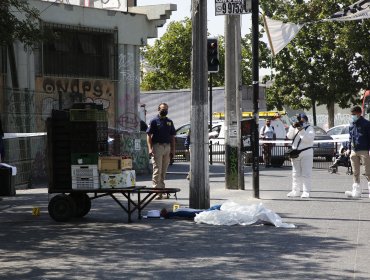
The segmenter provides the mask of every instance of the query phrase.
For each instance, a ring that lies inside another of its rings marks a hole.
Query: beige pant
[[[350,159],[352,167],[353,173],[353,179],[354,183],[360,183],[360,178],[361,162],[365,169],[365,171],[364,175],[370,179],[370,160],[369,151],[352,151],[350,155]]]
[[[171,149],[170,144],[165,144],[155,143],[153,146],[153,154],[154,152],[153,161],[153,173],[152,180],[154,189],[155,188],[165,188],[165,184],[164,182],[168,166],[170,162],[170,153]]]

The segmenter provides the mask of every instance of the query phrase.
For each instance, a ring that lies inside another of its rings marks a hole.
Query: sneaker
[[[354,183],[352,187],[352,191],[345,191],[345,195],[350,198],[360,198],[362,193],[362,191],[361,187],[358,183]]]
[[[164,198],[163,197],[162,194],[158,194],[156,197],[156,200],[160,200]]]
[[[353,190],[354,191],[345,191],[345,195],[349,198],[360,198],[361,196],[361,192]],[[369,196],[370,198],[370,193]]]
[[[301,198],[309,198],[310,196],[311,195],[307,192],[303,192],[301,196]]]
[[[292,191],[288,193],[287,196],[290,197],[299,197],[300,196],[300,192],[298,191]]]

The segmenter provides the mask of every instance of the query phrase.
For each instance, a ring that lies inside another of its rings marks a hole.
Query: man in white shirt
[[[274,140],[276,139],[276,135],[274,129],[274,128],[271,124],[271,119],[269,118],[270,119],[266,119],[265,124],[260,130],[260,139],[265,140]],[[265,165],[266,169],[267,168],[271,167],[271,156],[273,145],[273,143],[263,143],[263,157]]]

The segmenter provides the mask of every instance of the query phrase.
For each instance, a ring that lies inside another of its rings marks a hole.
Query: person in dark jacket
[[[364,167],[365,171],[364,175],[367,178],[369,191],[370,189],[370,158],[369,154],[370,146],[370,122],[362,117],[362,110],[360,106],[354,106],[351,110],[352,123],[349,128],[349,147],[348,152],[350,155],[350,159],[353,171],[353,183],[351,191],[346,191],[345,194],[348,197],[357,198],[361,197],[362,191],[360,184],[360,176],[361,162]]]
[[[175,137],[176,133],[174,125],[172,120],[167,117],[168,111],[168,105],[165,103],[161,103],[158,107],[158,115],[151,120],[147,129],[147,142],[149,154],[152,159],[153,167],[153,171],[152,180],[154,188],[165,188],[165,182],[164,182],[167,170],[170,160],[174,157],[175,153]],[[156,197],[161,200],[162,196],[160,195]]]

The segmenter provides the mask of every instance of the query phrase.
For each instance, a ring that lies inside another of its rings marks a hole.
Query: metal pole
[[[252,64],[253,96],[253,112],[254,124],[252,130],[252,134],[251,138],[253,161],[252,159],[253,178],[253,195],[255,198],[259,198],[259,147],[258,124],[259,113],[258,110],[259,88],[259,54],[258,50],[259,40],[259,0],[252,0]]]
[[[236,67],[236,32],[237,18],[240,16],[228,15],[225,18],[225,120],[224,120],[226,129],[225,130],[225,185],[226,189],[238,189],[239,174],[238,163],[238,146],[237,131],[238,127],[237,118],[239,111],[236,107],[236,90],[237,90],[235,77]]]
[[[241,28],[240,15],[237,21],[235,32],[236,32],[235,53],[236,51],[235,60],[236,69],[235,73],[236,93],[236,101],[237,123],[237,132],[238,164],[238,189],[243,190],[245,189],[244,170],[244,166],[242,150],[242,145],[243,147],[242,140],[241,132],[242,110],[241,106],[242,102],[242,87],[241,62],[242,58],[241,53]]]
[[[209,77],[210,77],[209,81],[210,85],[209,100],[209,114],[210,118],[209,125],[209,132],[213,131],[212,130],[212,116],[213,118],[212,109],[212,98],[213,100],[212,93],[212,73],[209,73]],[[212,141],[209,141],[209,164],[212,165],[213,163],[213,158]]]
[[[213,115],[212,108],[212,73],[209,73],[209,89],[210,87],[209,94],[209,114],[210,118],[209,125],[209,130],[211,133],[212,129],[212,119]]]
[[[208,75],[207,52],[207,0],[192,0],[192,64],[191,107],[191,154],[190,152],[191,164],[189,190],[189,207],[199,209],[207,209],[210,205],[209,178],[209,165],[208,160],[209,156],[208,149],[208,88],[207,81]]]

